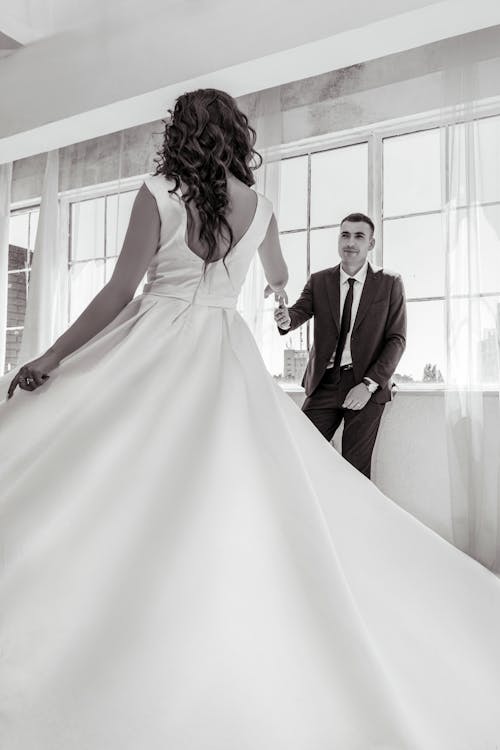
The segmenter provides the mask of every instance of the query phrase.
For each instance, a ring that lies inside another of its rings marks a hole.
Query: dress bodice
[[[168,193],[175,185],[174,180],[167,180],[162,174],[146,178],[144,182],[157,201],[161,222],[159,246],[147,271],[147,282],[143,288],[143,293],[159,294],[209,306],[234,307],[255,252],[264,239],[273,210],[272,202],[257,191],[257,205],[253,219],[244,235],[234,246],[224,262],[220,259],[209,264],[204,274],[204,260],[193,252],[186,243],[187,211],[178,192]]]

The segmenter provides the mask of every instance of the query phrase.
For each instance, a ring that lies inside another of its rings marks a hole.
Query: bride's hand
[[[58,356],[49,351],[21,367],[9,385],[7,399],[11,398],[17,386],[24,390],[32,391],[41,386],[50,377],[48,373],[59,365],[60,360]]]
[[[275,296],[275,301],[281,304],[282,302],[286,305],[288,305],[288,297],[284,288],[278,291],[274,290],[268,283],[264,291],[264,297],[266,298],[270,296],[273,292]]]

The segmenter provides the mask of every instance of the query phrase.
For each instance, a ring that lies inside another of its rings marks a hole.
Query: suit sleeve
[[[389,311],[385,326],[383,347],[379,356],[366,372],[364,376],[376,382],[381,388],[385,387],[394,373],[406,347],[406,337],[407,319],[405,293],[402,279],[400,275],[394,277],[391,292]]]
[[[291,326],[287,329],[282,329],[278,327],[278,331],[281,335],[285,335],[291,331],[296,329],[313,316],[313,297],[311,281],[311,277],[310,276],[298,300],[290,307],[288,307],[288,311],[291,318]]]

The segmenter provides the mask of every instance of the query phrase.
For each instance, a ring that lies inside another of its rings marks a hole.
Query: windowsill
[[[427,387],[423,384],[420,386],[417,385],[413,387],[398,388],[394,393],[395,396],[421,396],[425,395],[430,396],[437,396],[441,397],[445,395],[447,389],[444,387]],[[474,393],[481,393],[485,396],[492,397],[497,397],[500,395],[498,387],[492,386],[485,386],[482,388],[473,390]],[[304,388],[299,385],[283,383],[279,381],[276,381],[286,393],[304,393]]]

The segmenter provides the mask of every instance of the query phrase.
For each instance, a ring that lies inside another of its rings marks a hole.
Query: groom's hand
[[[371,394],[367,387],[364,383],[360,383],[352,388],[348,393],[341,407],[356,410],[362,410],[371,397]]]
[[[288,310],[281,298],[279,305],[274,312],[274,319],[280,329],[287,330],[291,325],[291,318],[289,314]]]

